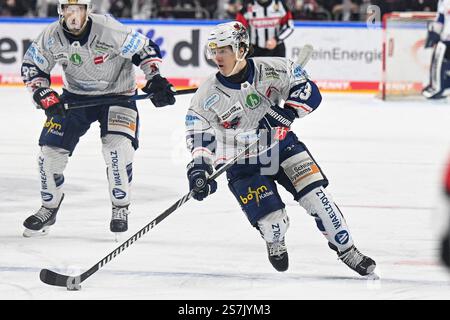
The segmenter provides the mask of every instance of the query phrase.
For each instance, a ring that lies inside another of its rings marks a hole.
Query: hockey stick
[[[141,229],[106,256],[94,265],[88,270],[77,276],[71,276],[65,275],[46,269],[42,269],[40,272],[40,280],[49,285],[65,287],[69,290],[80,290],[80,284],[92,275],[140,238],[175,211],[192,197],[192,193],[188,193],[176,202],[169,208]],[[258,138],[257,140],[251,143],[223,166],[216,170],[209,178],[212,180],[220,176],[240,159],[247,155],[253,147],[257,146],[260,141]],[[272,148],[279,142],[276,142],[269,147]]]
[[[312,55],[314,50],[312,45],[308,44],[307,44],[303,46],[297,58],[296,62],[302,67],[304,67],[310,59]]]
[[[82,101],[63,101],[65,110],[83,108],[116,103],[124,103],[146,99],[150,99],[152,96],[152,94],[141,94],[128,97],[124,96],[116,97],[113,96],[109,97],[102,97],[90,99]],[[313,47],[309,44],[305,44],[302,48],[297,58],[296,62],[302,67],[304,67],[311,57],[313,52]],[[193,88],[189,89],[179,90],[174,93],[176,95],[182,95],[186,94],[195,93],[198,88]]]
[[[139,100],[148,99],[152,98],[153,94],[139,94],[141,95],[125,96],[119,96],[117,97],[111,96],[94,98],[81,101],[63,101],[65,110],[83,108],[92,107],[101,105],[105,105],[117,103],[124,103],[131,102]],[[174,95],[181,95],[193,93],[197,92],[197,88],[193,88],[189,89],[179,90],[174,93]]]
[[[40,276],[41,281],[49,285],[65,287],[69,290],[80,290],[80,284],[100,269],[136,241],[175,211],[192,197],[191,193],[188,193],[176,202],[169,208],[141,229],[131,237],[89,269],[78,276],[71,276],[65,275],[46,269],[41,269]],[[249,145],[232,159],[213,173],[208,179],[215,179],[222,174],[240,159],[244,156],[255,146],[259,143],[259,139]],[[312,53],[312,46],[307,46],[304,46],[298,57],[297,62],[303,67],[308,61]],[[134,100],[139,100],[138,96],[133,96]],[[148,95],[143,95],[147,97],[141,99],[148,98]],[[103,105],[106,100],[102,100]]]

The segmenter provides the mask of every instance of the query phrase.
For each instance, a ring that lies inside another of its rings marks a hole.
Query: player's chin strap
[[[231,76],[236,73],[236,70],[238,66],[241,62],[245,60],[245,56],[246,57],[248,53],[248,49],[246,49],[244,53],[243,52],[242,57],[239,57],[239,50],[238,50],[235,52],[236,60],[235,64],[231,72],[227,75],[224,76],[227,77]]]

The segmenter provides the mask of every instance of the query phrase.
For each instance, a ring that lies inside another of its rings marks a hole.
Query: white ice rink
[[[442,222],[437,212],[441,174],[450,149],[450,105],[445,103],[415,102],[382,102],[369,95],[326,95],[320,108],[311,115],[294,123],[294,130],[310,150],[330,180],[329,188],[345,216],[358,248],[376,260],[380,281],[363,280],[336,258],[311,218],[294,202],[289,194],[282,190],[291,222],[286,238],[290,260],[290,269],[284,273],[277,273],[268,262],[265,245],[257,231],[250,226],[228,189],[225,179],[220,179],[218,192],[203,202],[188,202],[84,283],[80,292],[70,292],[63,288],[51,287],[39,282],[39,272],[42,267],[75,274],[85,271],[117,246],[109,229],[111,209],[97,124],[82,138],[65,172],[65,200],[48,237],[28,239],[22,237],[22,221],[40,206],[39,185],[36,157],[38,150],[37,140],[44,120],[43,112],[34,109],[24,88],[0,88],[0,101],[3,115],[0,127],[0,299],[450,299],[450,273],[438,264],[436,231]],[[166,209],[188,191],[184,168],[189,158],[184,146],[184,117],[190,97],[180,95],[176,106],[156,110],[149,102],[140,102],[141,129],[140,144],[134,163],[133,198],[128,235],[130,236]]]

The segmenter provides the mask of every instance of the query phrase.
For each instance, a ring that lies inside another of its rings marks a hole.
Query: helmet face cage
[[[89,14],[91,12],[92,8],[91,0],[58,0],[58,3],[57,10],[60,17],[63,15],[63,6],[66,5],[86,5],[87,9],[87,14]]]
[[[73,32],[64,26],[64,6],[71,5],[85,5],[86,7],[86,18],[82,26],[81,25],[81,30],[86,26],[88,19],[89,14],[91,13],[92,7],[91,0],[58,0],[58,5],[57,9],[59,16],[59,22],[63,27],[63,29],[70,33]]]
[[[207,55],[210,60],[216,55],[216,49],[222,47],[231,46],[233,51],[238,58],[240,48],[244,48],[244,52],[243,57],[248,53],[249,47],[249,37],[246,28],[240,22],[235,21],[221,24],[220,24],[211,32],[208,38],[207,45]]]

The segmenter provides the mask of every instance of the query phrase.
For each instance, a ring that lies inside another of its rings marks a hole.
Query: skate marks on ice
[[[102,270],[102,274],[97,280],[93,279],[88,280],[84,286],[83,290],[87,290],[91,287],[93,291],[103,290],[102,286],[98,284],[105,281],[118,283],[122,287],[126,287],[128,280],[130,286],[136,281],[145,281],[150,284],[154,281],[158,283],[162,281],[170,280],[173,287],[184,287],[188,289],[190,287],[206,286],[214,282],[219,283],[225,282],[233,286],[240,286],[247,287],[256,283],[259,286],[282,286],[287,284],[301,287],[306,285],[310,286],[331,285],[336,286],[347,285],[366,286],[367,289],[387,289],[391,291],[406,294],[417,290],[450,287],[450,281],[407,279],[388,277],[381,277],[381,279],[369,279],[365,277],[357,276],[319,275],[296,273],[283,273],[285,274],[269,273],[197,272],[183,272],[115,270]],[[9,266],[0,266],[0,275],[4,276],[10,274],[27,274],[38,275],[41,268]],[[0,291],[4,290],[8,286],[16,290],[20,290],[28,296],[33,296],[32,289],[14,283],[4,282],[0,282]],[[70,274],[80,273],[80,269],[63,269],[59,268],[54,271]],[[51,287],[47,290],[60,290],[65,291],[64,288]]]

